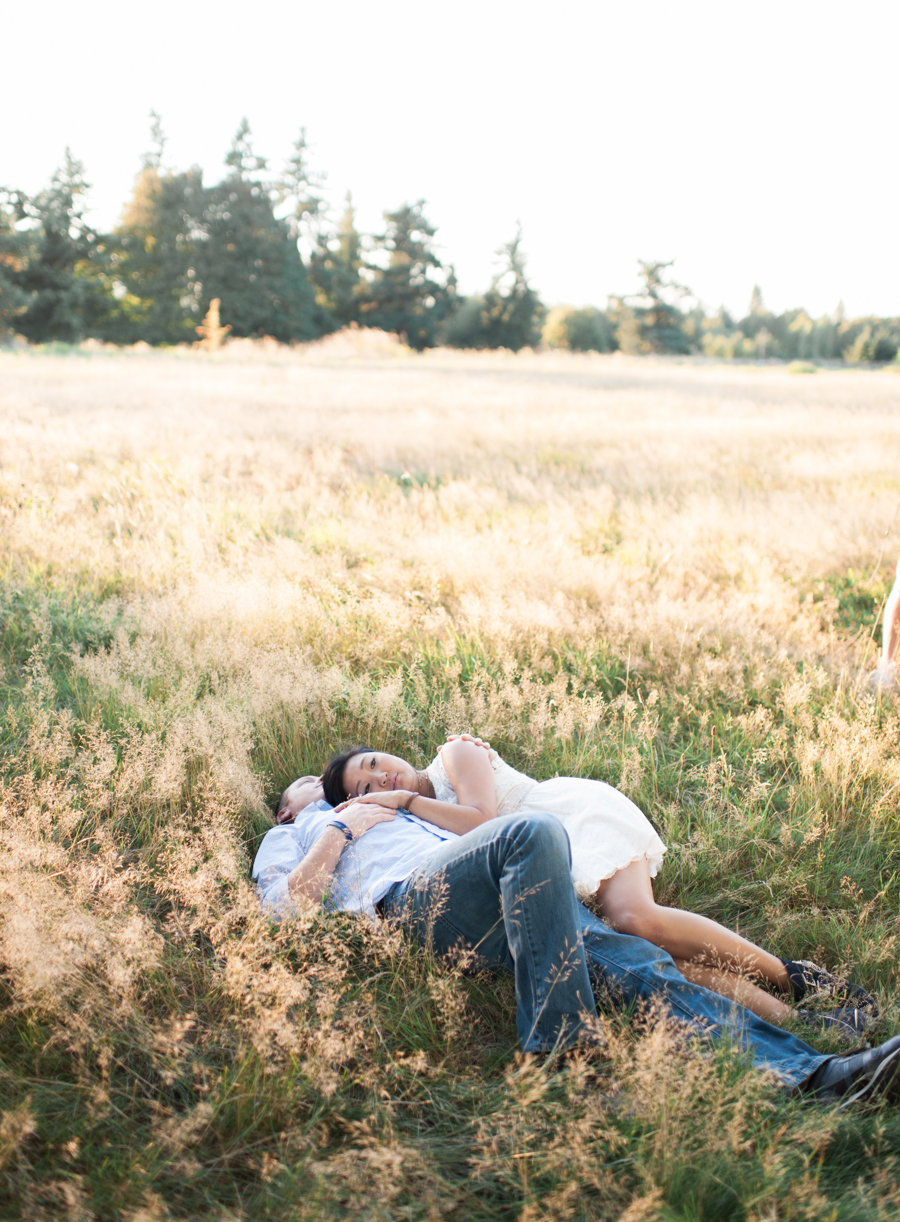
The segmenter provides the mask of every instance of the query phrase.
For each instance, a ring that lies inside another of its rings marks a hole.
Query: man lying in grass
[[[518,1035],[523,1052],[554,1052],[590,1035],[590,1020],[597,1017],[594,989],[622,1005],[661,1002],[684,1029],[711,1041],[727,1038],[750,1053],[757,1067],[773,1072],[788,1089],[844,1106],[873,1092],[900,1098],[900,1034],[874,1049],[840,1056],[822,1054],[786,1030],[773,1026],[743,1007],[685,978],[667,952],[638,937],[613,930],[578,902],[571,877],[569,841],[564,826],[552,815],[532,810],[493,818],[467,830],[455,812],[432,814],[433,822],[390,804],[352,799],[338,811],[323,800],[319,778],[303,777],[285,792],[279,811],[289,811],[295,819],[267,832],[252,868],[264,910],[277,920],[309,902],[398,922],[407,934],[440,954],[471,950],[485,966],[515,975]],[[456,742],[454,753],[482,751],[474,742]]]
[[[792,1015],[815,1027],[825,1028],[855,1044],[874,1024],[879,1008],[869,992],[807,961],[785,961],[700,913],[656,903],[652,885],[667,850],[647,816],[621,791],[596,779],[561,776],[538,782],[508,765],[485,741],[467,736],[452,736],[423,772],[397,756],[357,745],[337,754],[328,763],[321,777],[324,797],[339,813],[343,802],[352,798],[401,809],[459,835],[501,815],[536,813],[554,815],[567,831],[570,853],[570,870],[577,897],[586,901],[610,928],[643,938],[670,954],[682,976],[740,1004],[767,1021],[780,1025]],[[852,1003],[827,1012],[791,1008],[756,982],[764,983],[797,1002],[813,993]],[[462,744],[466,741],[484,748],[480,752]],[[278,822],[286,821],[285,810],[279,810]]]

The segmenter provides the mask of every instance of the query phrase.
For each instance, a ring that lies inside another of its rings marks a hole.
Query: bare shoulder
[[[456,739],[445,744],[441,751],[441,758],[449,776],[475,773],[486,776],[491,770],[489,755],[484,747],[473,742]]]
[[[488,751],[482,746],[470,741],[454,740],[443,748],[441,755],[447,775],[461,806],[477,807],[483,818],[493,818],[497,814],[495,781]]]
[[[460,738],[455,738],[452,742],[446,743],[440,750],[440,757],[444,762],[445,769],[466,769],[471,765],[485,764],[490,768],[490,763],[487,752],[476,743],[467,742]]]

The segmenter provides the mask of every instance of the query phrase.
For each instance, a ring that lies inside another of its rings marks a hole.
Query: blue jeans
[[[495,818],[456,840],[445,842],[428,862],[407,879],[394,885],[384,899],[384,916],[400,921],[411,935],[440,954],[473,949],[483,965],[515,975],[518,1037],[525,1052],[546,1051],[566,1046],[578,1036],[584,1014],[597,1014],[592,982],[620,1003],[663,1001],[671,1015],[709,1040],[725,1037],[751,1053],[756,1066],[775,1072],[787,1086],[799,1086],[827,1058],[793,1035],[767,1023],[739,1005],[688,981],[677,969],[669,954],[641,938],[615,932],[577,902],[571,878],[569,840],[561,823],[548,813]]]

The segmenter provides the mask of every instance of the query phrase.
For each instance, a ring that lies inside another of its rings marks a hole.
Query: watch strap
[[[351,830],[346,824],[339,820],[334,820],[329,822],[326,826],[336,828],[343,833],[348,843],[352,842],[354,838],[353,832]]]

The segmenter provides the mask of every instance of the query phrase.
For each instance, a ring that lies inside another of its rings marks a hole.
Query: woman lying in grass
[[[754,983],[750,977],[774,987],[795,1002],[815,994],[848,1001],[848,1006],[826,1015],[802,1010],[793,1012],[810,1022],[854,1037],[871,1025],[878,1011],[874,1000],[864,989],[840,980],[808,961],[784,961],[703,915],[658,905],[654,900],[651,880],[659,870],[666,848],[645,815],[621,792],[603,782],[562,776],[539,783],[512,768],[480,740],[453,738],[423,772],[401,758],[358,745],[331,758],[321,778],[324,799],[338,810],[351,798],[390,807],[458,836],[491,819],[516,813],[550,812],[566,827],[571,846],[573,879],[580,897],[593,900],[608,923],[620,931],[642,937],[668,952],[686,978],[735,1000],[768,1021],[779,1023],[791,1013],[789,1006]],[[294,785],[283,796],[277,819],[289,823],[297,814]],[[303,801],[313,801],[307,787]]]

